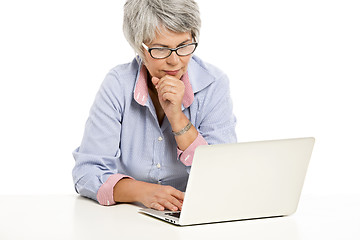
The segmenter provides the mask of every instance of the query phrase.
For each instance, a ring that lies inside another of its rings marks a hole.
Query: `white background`
[[[239,141],[315,136],[316,142],[303,193],[308,195],[337,194],[359,194],[360,126],[359,102],[360,56],[360,5],[358,1],[338,0],[267,1],[263,0],[242,1],[224,0],[220,1],[198,0],[203,23],[199,48],[195,54],[225,71],[230,79],[235,114],[238,120],[237,131]],[[43,0],[0,1],[0,194],[35,194],[74,193],[71,172],[74,162],[71,153],[80,143],[88,113],[97,91],[106,73],[115,65],[131,61],[135,55],[124,38],[122,31],[122,8],[124,1],[62,0],[55,1]]]

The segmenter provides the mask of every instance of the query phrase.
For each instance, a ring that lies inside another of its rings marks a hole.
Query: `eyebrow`
[[[167,45],[162,44],[158,43],[150,44],[153,46],[157,46],[169,48],[169,46]],[[185,40],[176,46],[178,47],[185,44],[186,43],[192,40],[190,39],[186,39],[188,40]]]

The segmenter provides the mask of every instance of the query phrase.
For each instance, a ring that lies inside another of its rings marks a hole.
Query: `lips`
[[[177,75],[180,70],[175,70],[171,71],[164,71],[166,74],[174,76]]]

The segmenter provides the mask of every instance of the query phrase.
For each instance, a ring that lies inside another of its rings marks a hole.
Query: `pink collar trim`
[[[134,98],[140,105],[144,106],[146,103],[148,99],[149,93],[148,94],[147,79],[147,70],[146,68],[143,64],[140,70],[138,80],[135,87],[134,94]],[[188,108],[192,103],[194,99],[194,95],[192,87],[189,79],[188,72],[186,72],[181,78],[185,86],[185,91],[183,99],[182,104],[185,108]]]

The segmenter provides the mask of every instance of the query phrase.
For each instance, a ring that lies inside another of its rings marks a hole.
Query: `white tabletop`
[[[175,226],[142,214],[138,213],[139,206],[131,204],[120,204],[109,207],[100,206],[93,201],[74,195],[46,195],[42,196],[0,196],[0,240],[15,239],[74,239],[78,240],[85,239],[175,239],[270,239],[283,240],[304,239],[360,239],[360,195],[309,196],[302,196],[297,212],[293,216],[210,224],[182,227]]]

